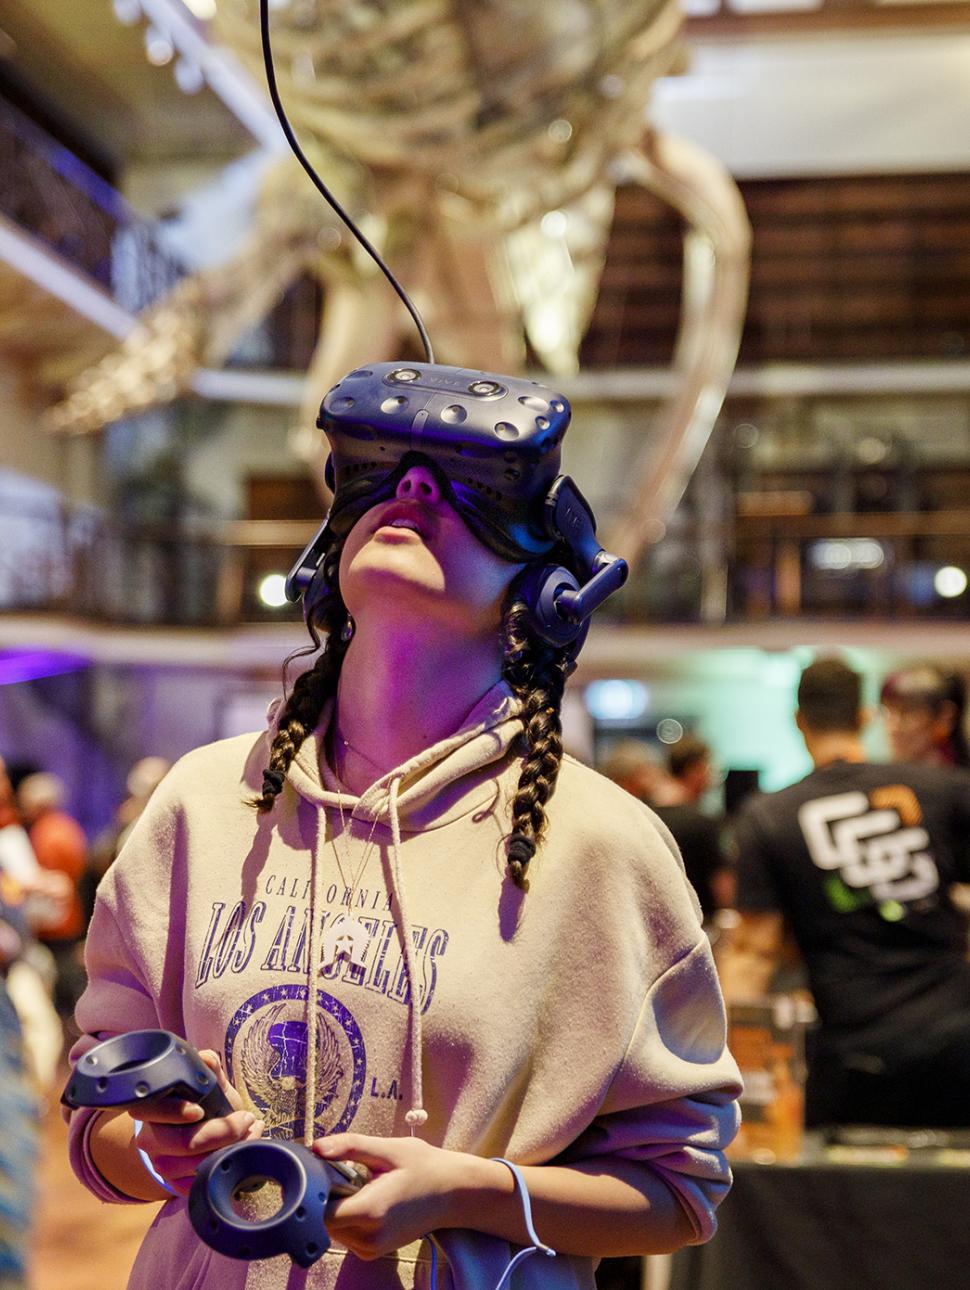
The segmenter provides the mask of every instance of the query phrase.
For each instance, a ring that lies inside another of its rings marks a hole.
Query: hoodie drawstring
[[[422,1064],[423,1030],[414,949],[413,933],[408,913],[401,867],[401,834],[398,798],[402,775],[397,775],[389,782],[388,799],[392,844],[391,866],[392,894],[396,895],[400,918],[399,933],[409,989],[409,1035],[411,1050],[411,1106],[404,1116],[412,1134],[429,1119],[424,1107]],[[320,811],[311,856],[311,894],[309,918],[308,981],[305,1018],[307,1051],[303,1143],[310,1147],[315,1137],[315,1117],[317,1069],[317,1038],[319,1023],[317,1003],[317,980],[320,970],[321,945],[322,869],[321,849],[326,827],[326,813]]]
[[[315,1116],[317,1073],[317,1038],[318,1030],[317,981],[320,970],[321,944],[320,910],[322,906],[321,889],[323,867],[320,852],[326,828],[326,812],[318,812],[311,858],[307,997],[305,1018],[307,1047],[305,1099],[303,1131],[303,1145],[310,1147],[315,1137]]]
[[[392,884],[397,897],[400,914],[400,934],[409,987],[409,1027],[411,1050],[411,1106],[404,1117],[413,1137],[418,1128],[427,1122],[428,1115],[423,1105],[422,1050],[423,1030],[414,954],[413,934],[407,911],[405,892],[401,869],[401,839],[398,806],[398,793],[402,776],[396,776],[391,781],[389,788],[389,809],[392,837]]]

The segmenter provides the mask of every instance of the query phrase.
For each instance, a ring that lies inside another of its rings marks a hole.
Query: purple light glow
[[[13,650],[0,652],[0,685],[15,684],[63,674],[81,670],[90,666],[91,661],[89,657],[46,650]]]

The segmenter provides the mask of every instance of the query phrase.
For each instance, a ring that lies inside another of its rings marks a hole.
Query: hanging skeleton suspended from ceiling
[[[310,0],[279,0],[271,7],[277,76],[287,112],[309,159],[387,261],[425,318],[441,362],[500,371],[521,371],[527,341],[548,371],[562,375],[577,370],[579,346],[594,306],[619,182],[641,183],[678,209],[687,223],[682,319],[674,363],[682,379],[661,424],[628,477],[636,482],[610,543],[629,558],[642,546],[648,525],[678,500],[671,491],[698,457],[719,409],[736,357],[746,299],[749,228],[737,190],[723,168],[691,144],[647,131],[644,113],[655,78],[677,70],[683,57],[681,13],[675,0]],[[316,417],[323,393],[354,365],[398,357],[412,323],[377,269],[310,185],[294,159],[285,158],[268,173],[245,246],[232,260],[188,277],[148,310],[123,345],[75,381],[48,418],[52,428],[84,432],[185,393],[198,368],[219,368],[244,334],[269,313],[287,287],[309,272],[323,284],[323,314],[293,447],[322,475]],[[257,0],[221,0],[209,33],[262,79]]]

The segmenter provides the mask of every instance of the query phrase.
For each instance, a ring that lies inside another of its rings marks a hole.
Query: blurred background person
[[[35,1177],[38,1146],[38,1118],[40,1107],[25,1055],[21,1021],[7,985],[8,978],[23,955],[31,939],[26,916],[24,893],[15,880],[5,873],[0,873],[0,1287],[4,1290],[26,1290],[28,1254],[36,1192]]]
[[[962,677],[930,665],[919,665],[892,673],[883,684],[879,697],[894,760],[943,765],[970,766],[970,754],[965,729],[966,687]]]
[[[795,720],[815,768],[805,779],[779,792],[751,798],[736,821],[738,923],[722,942],[719,966],[726,1000],[732,1004],[762,998],[770,989],[789,927],[804,959],[821,1026],[807,1057],[806,1125],[850,1124],[970,1126],[970,975],[963,921],[946,895],[950,882],[970,876],[970,772],[935,765],[868,763],[861,736],[866,717],[861,707],[861,677],[838,659],[814,662],[801,676]]]
[[[169,760],[159,756],[149,755],[138,760],[130,769],[126,782],[127,795],[118,807],[110,823],[97,836],[91,846],[89,858],[84,874],[79,884],[79,891],[86,925],[92,915],[97,885],[119,853],[132,828],[147,804],[152,794],[172,765]]]
[[[715,776],[710,747],[697,736],[686,734],[668,749],[667,774],[658,782],[657,791],[650,804],[672,834],[682,854],[688,877],[697,892],[705,919],[710,920],[717,910],[732,907],[734,899],[734,875],[722,845],[723,820],[701,810],[700,801],[714,785]]]
[[[54,1000],[58,1011],[64,1019],[72,1018],[75,1005],[84,988],[85,978],[80,947],[86,929],[80,889],[87,866],[87,840],[81,825],[65,810],[66,786],[58,776],[43,771],[26,776],[17,787],[17,803],[36,859],[42,869],[65,876],[70,884],[65,905],[37,921],[35,928],[38,939],[50,949],[56,965]]]
[[[5,761],[0,757],[0,871],[15,879],[25,887],[31,887],[36,883],[40,869],[26,830],[23,825],[17,805],[14,790]]]
[[[893,673],[882,683],[880,704],[894,760],[939,765],[970,767],[970,753],[965,730],[966,686],[962,677],[930,665],[916,665]],[[950,896],[965,918],[970,934],[970,884],[955,883],[950,886]]]
[[[29,935],[18,934],[18,953],[6,955],[4,973],[7,998],[18,1013],[22,1064],[35,1091],[43,1097],[53,1088],[64,1045],[63,1027],[52,1000],[58,971],[52,954],[34,935],[38,926],[61,918],[69,911],[73,886],[66,874],[41,868],[17,809],[14,791],[5,762],[0,757],[0,887],[8,909],[16,910],[15,924],[29,930]]]
[[[665,790],[667,775],[658,754],[649,744],[642,740],[629,738],[620,740],[611,745],[607,754],[599,766],[601,773],[642,802],[652,805],[658,795]]]

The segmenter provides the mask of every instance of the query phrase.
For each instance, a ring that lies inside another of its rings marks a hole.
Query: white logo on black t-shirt
[[[801,806],[798,812],[799,823],[814,865],[825,871],[837,871],[846,886],[856,889],[868,888],[876,901],[912,902],[932,894],[940,887],[937,864],[928,850],[929,836],[925,828],[917,825],[906,826],[895,807],[874,808],[865,792],[853,791],[811,801]]]

